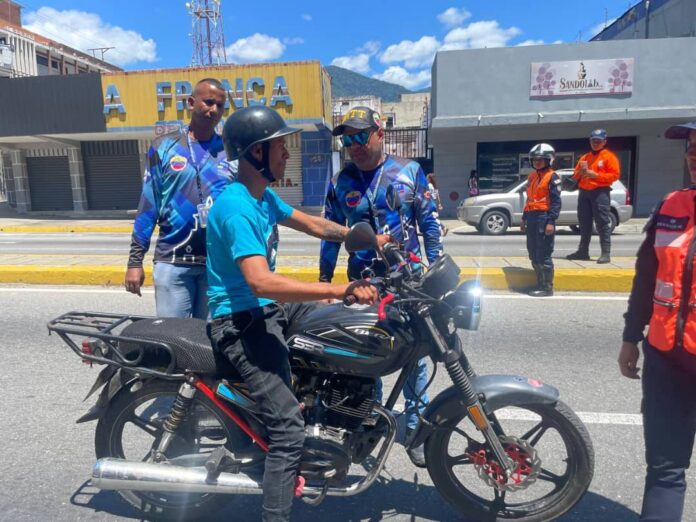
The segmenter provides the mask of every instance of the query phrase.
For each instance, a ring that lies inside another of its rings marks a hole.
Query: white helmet
[[[550,145],[546,143],[538,143],[530,150],[529,155],[530,163],[536,158],[542,158],[548,160],[548,166],[552,165],[555,158],[555,152],[554,148]]]

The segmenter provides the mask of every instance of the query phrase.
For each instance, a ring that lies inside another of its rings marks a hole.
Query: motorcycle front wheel
[[[96,455],[98,459],[108,457],[136,461],[149,461],[163,433],[163,424],[170,412],[176,398],[181,382],[154,380],[138,381],[123,389],[113,398],[107,411],[98,423],[95,436]],[[169,462],[183,466],[188,458],[200,465],[206,455],[221,445],[234,452],[254,452],[250,439],[207,398],[201,393],[196,393],[184,420],[176,431],[175,436],[166,453]],[[119,495],[133,506],[153,518],[187,520],[203,518],[220,509],[231,500],[229,495],[200,494],[196,493],[168,493],[120,490]]]
[[[438,491],[457,509],[471,520],[488,521],[548,522],[556,519],[571,509],[582,498],[589,486],[594,473],[594,451],[590,437],[584,424],[568,406],[560,402],[546,405],[538,404],[503,408],[495,412],[501,441],[508,454],[516,463],[513,475],[507,478],[502,475],[481,434],[465,416],[454,420],[450,426],[436,429],[426,442],[425,452],[428,471]]]

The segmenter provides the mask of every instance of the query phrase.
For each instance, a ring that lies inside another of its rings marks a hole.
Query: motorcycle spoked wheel
[[[478,521],[492,521],[545,522],[555,520],[568,511],[582,498],[589,486],[594,472],[594,451],[588,431],[576,414],[566,405],[560,401],[552,405],[535,405],[517,406],[496,414],[506,436],[514,436],[531,444],[541,462],[536,479],[517,491],[500,491],[489,485],[479,477],[473,461],[467,454],[473,440],[483,442],[483,438],[466,417],[458,418],[450,428],[437,429],[426,441],[425,452],[428,471],[437,489],[451,504],[468,518]]]
[[[163,424],[170,411],[182,382],[176,381],[149,380],[139,381],[121,390],[112,400],[107,411],[99,421],[95,434],[95,450],[98,459],[108,457],[139,461],[148,461],[163,432]],[[264,455],[251,443],[250,439],[207,398],[201,393],[196,393],[187,416],[178,429],[166,455],[169,460],[178,456],[209,453],[222,444],[230,451],[247,454],[259,451],[259,462],[263,462]],[[187,520],[203,518],[225,506],[231,500],[229,495],[189,493],[168,493],[119,490],[119,495],[135,508],[147,514],[149,518]]]

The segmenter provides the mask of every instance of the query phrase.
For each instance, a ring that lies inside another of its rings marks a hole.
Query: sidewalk
[[[3,254],[0,249],[0,283],[59,285],[91,285],[122,286],[124,277],[127,257],[127,251],[122,255],[81,255]],[[611,292],[629,292],[632,281],[635,258],[612,258],[612,264],[598,265],[594,262],[574,262],[559,258],[554,259],[556,267],[555,288],[560,291]],[[81,219],[76,216],[55,216],[20,218],[8,215],[0,206],[0,238],[3,233],[130,233],[132,229],[132,217],[120,215],[91,219]],[[530,262],[526,257],[490,257],[454,256],[455,260],[461,269],[461,279],[479,278],[485,288],[521,290],[532,286],[535,281]],[[316,256],[283,256],[282,245],[277,261],[278,273],[306,281],[318,281],[318,260]],[[626,233],[640,233],[646,219],[633,219],[621,225],[618,231]],[[451,219],[442,221],[450,230],[450,234],[475,231],[474,227],[468,226],[457,220]],[[345,257],[340,257],[336,272],[336,282],[345,281]],[[151,285],[151,257],[146,259],[146,285]]]

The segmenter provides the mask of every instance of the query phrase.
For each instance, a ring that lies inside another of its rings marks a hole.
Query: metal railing
[[[428,129],[415,127],[409,128],[385,129],[384,149],[386,153],[411,159],[422,158],[432,159],[432,149],[428,145]]]

